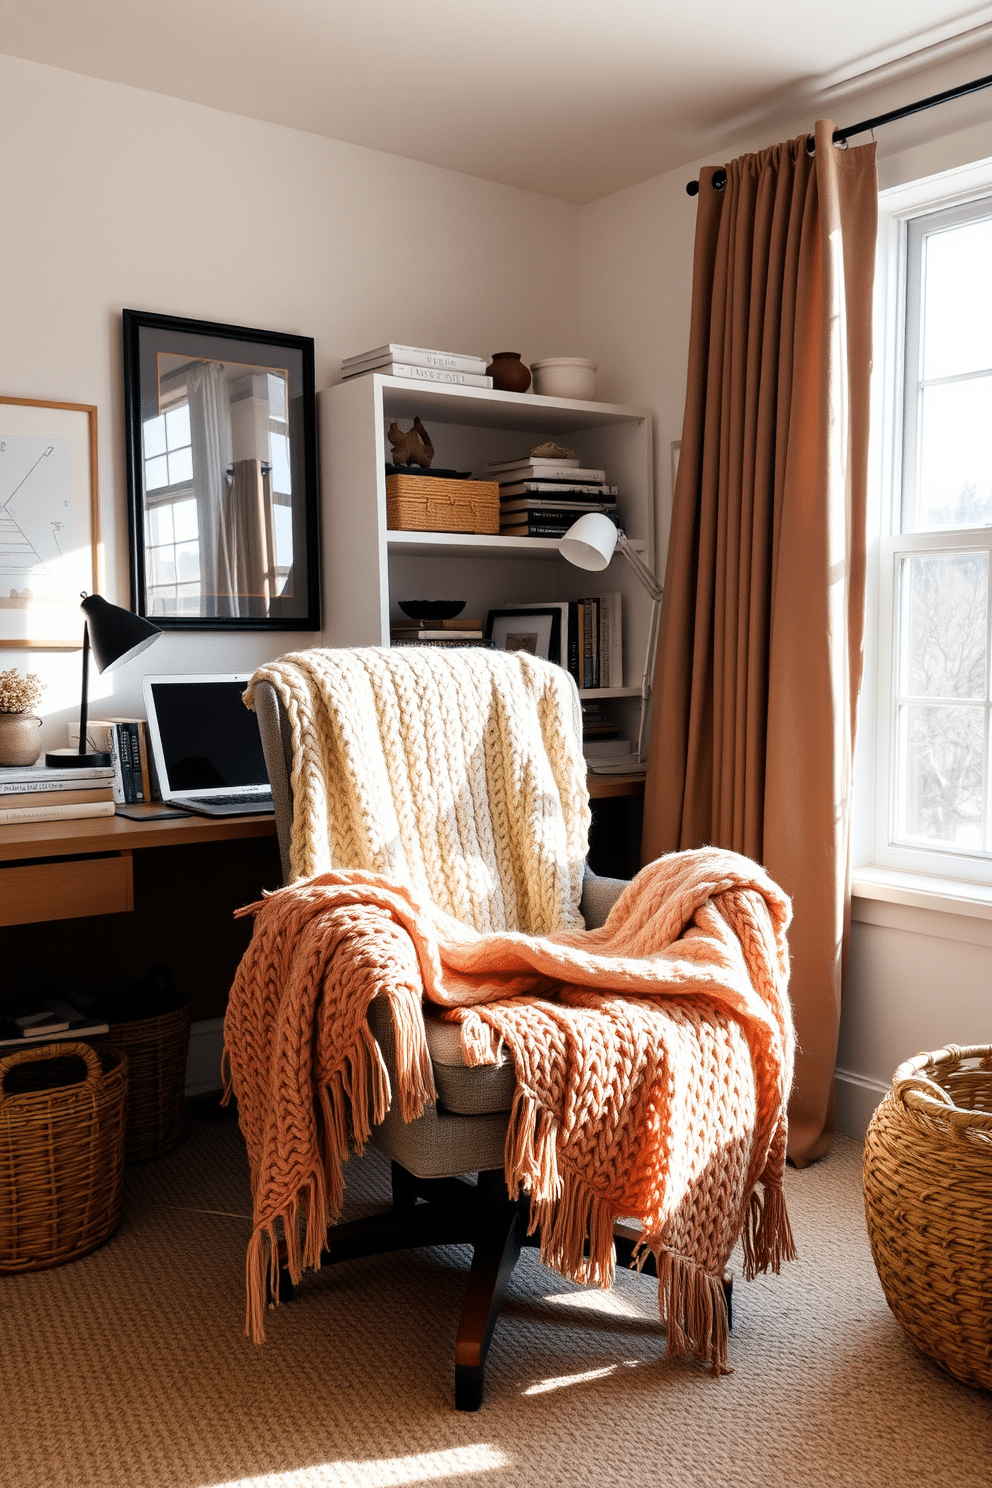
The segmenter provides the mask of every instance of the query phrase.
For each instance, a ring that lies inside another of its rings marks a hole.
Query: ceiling
[[[884,80],[907,56],[936,56],[992,33],[992,5],[968,8],[961,0],[827,0],[827,4],[786,6],[779,0],[709,0],[705,5],[667,0],[84,0],[0,0],[0,52],[358,144],[577,202],[587,202],[741,140],[742,126],[806,116],[812,102],[857,83]]]

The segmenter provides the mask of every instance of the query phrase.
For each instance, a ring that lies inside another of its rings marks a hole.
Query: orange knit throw
[[[482,934],[417,901],[408,889],[362,870],[332,871],[279,890],[244,912],[256,914],[254,936],[232,987],[225,1027],[227,1082],[237,1099],[251,1166],[255,1223],[247,1257],[247,1333],[260,1342],[267,1277],[276,1296],[277,1219],[282,1219],[290,1275],[318,1264],[327,1229],[341,1211],[344,1159],[362,1146],[390,1103],[389,1080],[365,1020],[372,997],[389,998],[397,1029],[400,1111],[410,1121],[436,1098],[420,1009],[424,995],[460,1022],[468,1063],[494,1063],[502,1040],[514,1060],[517,1083],[506,1148],[506,1177],[511,1194],[530,1193],[532,1227],[540,1227],[542,1260],[573,1280],[610,1285],[614,1263],[612,1224],[620,1216],[640,1220],[643,1249],[658,1258],[660,1304],[671,1353],[708,1358],[717,1374],[726,1370],[727,1324],[721,1277],[734,1245],[743,1232],[746,1273],[774,1269],[794,1254],[782,1190],[793,1039],[787,994],[789,901],[756,864],[729,852],[707,849],[666,856],[645,867],[625,890],[602,928],[532,937],[515,932]]]

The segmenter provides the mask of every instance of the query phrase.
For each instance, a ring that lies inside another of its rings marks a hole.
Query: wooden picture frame
[[[80,595],[99,591],[99,560],[97,408],[92,405],[0,395],[0,648],[71,650],[82,647],[83,625],[79,611]]]
[[[489,611],[487,623],[487,635],[494,649],[507,651],[522,650],[546,660],[559,662],[561,654],[561,609],[555,605],[547,608],[523,607],[507,607]]]
[[[124,309],[122,313],[132,608],[163,629],[313,631],[320,630],[320,594],[314,345],[313,338]]]

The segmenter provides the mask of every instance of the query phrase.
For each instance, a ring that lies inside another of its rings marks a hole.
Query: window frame
[[[902,559],[920,552],[987,551],[992,574],[992,527],[902,531],[905,465],[917,435],[916,419],[905,417],[907,352],[919,347],[920,299],[916,296],[916,327],[908,326],[907,295],[918,275],[919,255],[914,266],[908,254],[910,232],[925,233],[910,226],[924,218],[943,217],[945,226],[970,217],[992,215],[992,160],[881,192],[875,299],[875,342],[877,350],[873,375],[869,563],[862,715],[855,780],[854,863],[915,874],[961,886],[992,885],[992,853],[893,842],[899,767],[896,750],[899,638],[898,574]],[[986,779],[986,811],[991,786]],[[867,809],[858,810],[857,800],[863,799]],[[980,202],[988,211],[974,212]]]

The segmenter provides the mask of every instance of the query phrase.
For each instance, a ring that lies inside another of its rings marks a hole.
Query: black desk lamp
[[[111,604],[98,595],[84,595],[81,606],[85,616],[82,661],[82,685],[78,751],[70,748],[46,752],[46,766],[77,768],[112,765],[112,757],[107,753],[86,752],[88,715],[88,670],[90,649],[99,673],[111,671],[133,658],[159,638],[161,630],[146,619],[120,607]]]

